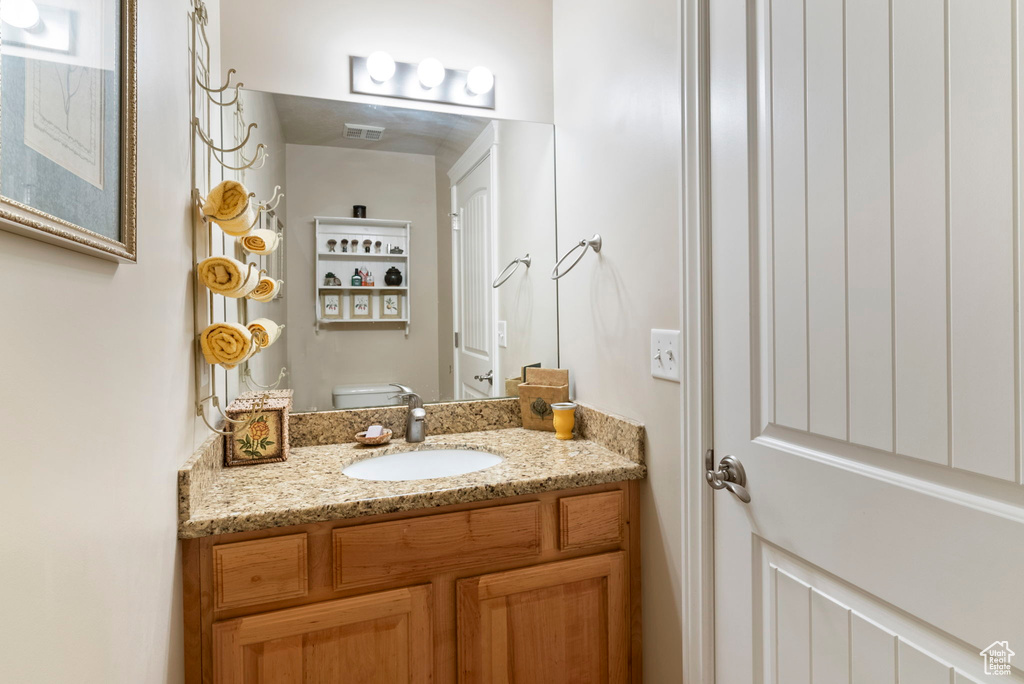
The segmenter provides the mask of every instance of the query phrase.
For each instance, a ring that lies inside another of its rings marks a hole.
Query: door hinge
[[[456,349],[459,348],[459,333],[455,331],[454,336],[454,346]]]

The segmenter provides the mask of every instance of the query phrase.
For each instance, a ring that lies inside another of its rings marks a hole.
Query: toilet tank
[[[333,408],[338,409],[343,409],[395,405],[399,405],[403,403],[398,396],[400,390],[391,384],[347,384],[335,386],[332,391],[333,399]]]

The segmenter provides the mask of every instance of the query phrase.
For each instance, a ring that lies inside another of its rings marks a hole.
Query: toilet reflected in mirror
[[[276,214],[285,227],[284,296],[265,304],[249,302],[248,318],[266,317],[287,324],[289,334],[247,363],[253,380],[264,383],[282,367],[289,368],[284,385],[293,389],[296,412],[400,404],[396,383],[432,402],[514,395],[524,366],[558,367],[556,284],[548,276],[556,255],[553,125],[483,118],[477,109],[461,114],[243,90],[241,96],[247,117],[260,120],[260,141],[281,152],[266,162],[272,172],[255,171],[245,180],[249,190],[260,194],[262,178],[282,179],[285,198]]]

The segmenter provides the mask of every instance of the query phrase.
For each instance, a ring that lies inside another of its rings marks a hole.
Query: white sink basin
[[[379,481],[405,481],[455,476],[482,470],[501,463],[504,458],[481,451],[445,449],[406,452],[384,455],[356,462],[344,469],[342,474],[357,479]]]

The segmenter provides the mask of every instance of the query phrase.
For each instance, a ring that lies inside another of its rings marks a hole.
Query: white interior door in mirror
[[[503,384],[495,375],[498,364],[495,330],[494,290],[491,286],[493,266],[493,196],[492,169],[494,154],[493,149],[467,174],[453,187],[453,203],[458,219],[454,224],[453,251],[456,328],[459,340],[455,353],[456,399],[484,398],[494,396],[494,387]]]

